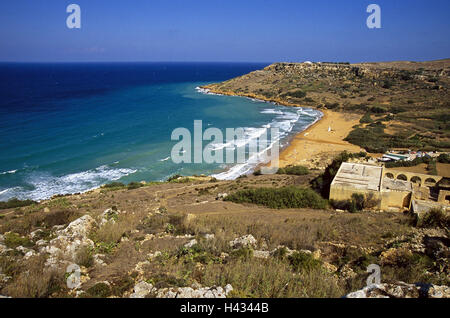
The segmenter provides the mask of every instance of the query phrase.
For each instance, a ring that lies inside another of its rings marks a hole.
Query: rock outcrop
[[[48,253],[49,257],[46,264],[50,266],[55,266],[62,260],[71,261],[75,261],[77,253],[82,247],[94,247],[94,242],[87,237],[96,224],[95,220],[90,215],[84,215],[71,223],[64,229],[56,231],[57,237],[51,240],[49,244],[40,248],[40,253]]]
[[[135,285],[134,291],[130,296],[130,298],[144,298],[152,295],[158,298],[226,298],[229,293],[233,290],[233,287],[229,284],[224,287],[202,287],[196,284],[190,287],[180,287],[170,288],[156,289],[152,284],[142,281]]]
[[[351,293],[346,296],[346,298],[450,298],[450,287],[446,286],[441,286],[418,284],[408,284],[401,282],[394,284],[383,284],[373,285]]]

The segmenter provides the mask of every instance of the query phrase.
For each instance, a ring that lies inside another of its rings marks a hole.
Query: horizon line
[[[286,60],[272,61],[162,61],[164,60],[156,61],[147,60],[127,61],[119,61],[115,60],[107,61],[0,61],[0,64],[69,64],[92,64],[109,63],[113,64],[154,63],[164,63],[168,64],[173,63],[173,64],[180,63],[219,63],[252,64],[263,64],[270,63],[268,64],[281,63],[303,63],[309,61],[315,63],[348,63],[352,64],[371,63],[378,63],[401,62],[427,62],[442,61],[449,60],[450,56],[445,58],[428,59],[424,60],[409,60],[405,59],[391,60],[365,61],[352,62],[341,60],[331,61],[333,60],[325,61],[313,61],[309,60],[299,61]]]

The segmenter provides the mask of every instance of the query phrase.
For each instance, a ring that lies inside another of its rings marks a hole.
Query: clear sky
[[[0,5],[0,61],[220,61],[264,62],[283,61],[347,61],[430,60],[450,57],[450,0],[205,0],[1,0]],[[369,30],[366,25],[366,7],[372,3],[380,4],[382,11],[382,29]],[[82,12],[82,28],[78,30],[66,28],[66,7],[72,3],[80,5]]]

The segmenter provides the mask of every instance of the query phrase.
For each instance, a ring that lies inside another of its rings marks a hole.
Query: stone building
[[[449,179],[439,176],[434,176],[389,169],[379,166],[366,164],[346,162],[342,164],[333,181],[330,188],[330,200],[341,201],[350,200],[354,193],[363,194],[366,198],[370,197],[372,201],[376,202],[375,209],[386,211],[400,211],[410,210],[413,206],[414,201],[414,207],[423,206],[423,202],[434,203],[442,208],[450,210],[450,188],[445,181]]]

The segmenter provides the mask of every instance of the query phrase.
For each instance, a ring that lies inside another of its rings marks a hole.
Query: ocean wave
[[[0,175],[13,174],[17,172],[19,170],[9,170],[11,171],[0,172]]]
[[[270,123],[264,124],[260,128],[252,127],[248,127],[244,128],[244,135],[242,139],[221,143],[211,144],[212,150],[231,149],[248,145],[254,140],[261,138],[270,128],[279,128],[279,133],[278,138],[260,152],[249,157],[246,163],[226,167],[226,171],[219,173],[211,175],[220,180],[231,180],[235,179],[241,175],[251,173],[257,164],[264,163],[261,159],[265,153],[266,153],[272,148],[274,144],[278,142],[282,145],[282,140],[288,136],[293,130],[296,124],[306,117],[315,119],[312,123],[309,119],[304,123],[307,125],[302,125],[301,130],[305,130],[319,120],[324,115],[319,111],[309,108],[298,107],[287,110],[278,108],[267,108],[261,111],[262,114],[269,114],[276,115]],[[222,95],[213,93],[206,89],[198,87],[195,89],[200,93],[212,95]],[[248,98],[255,102],[261,102],[268,103],[272,105],[279,106],[277,103],[260,100],[252,98]]]
[[[213,95],[218,96],[222,94],[212,93],[209,89],[198,87],[194,88],[200,93],[208,95]]]
[[[69,194],[85,192],[94,189],[107,182],[118,180],[123,177],[137,172],[137,169],[121,168],[113,168],[107,165],[104,165],[93,169],[77,173],[69,174],[57,177],[43,172],[36,172],[26,177],[27,186],[23,186],[6,189],[0,192],[0,200],[3,201],[15,197],[21,199],[32,199],[37,201],[47,199],[57,194]]]
[[[169,156],[169,157],[158,160],[161,162],[167,161],[172,157]]]

